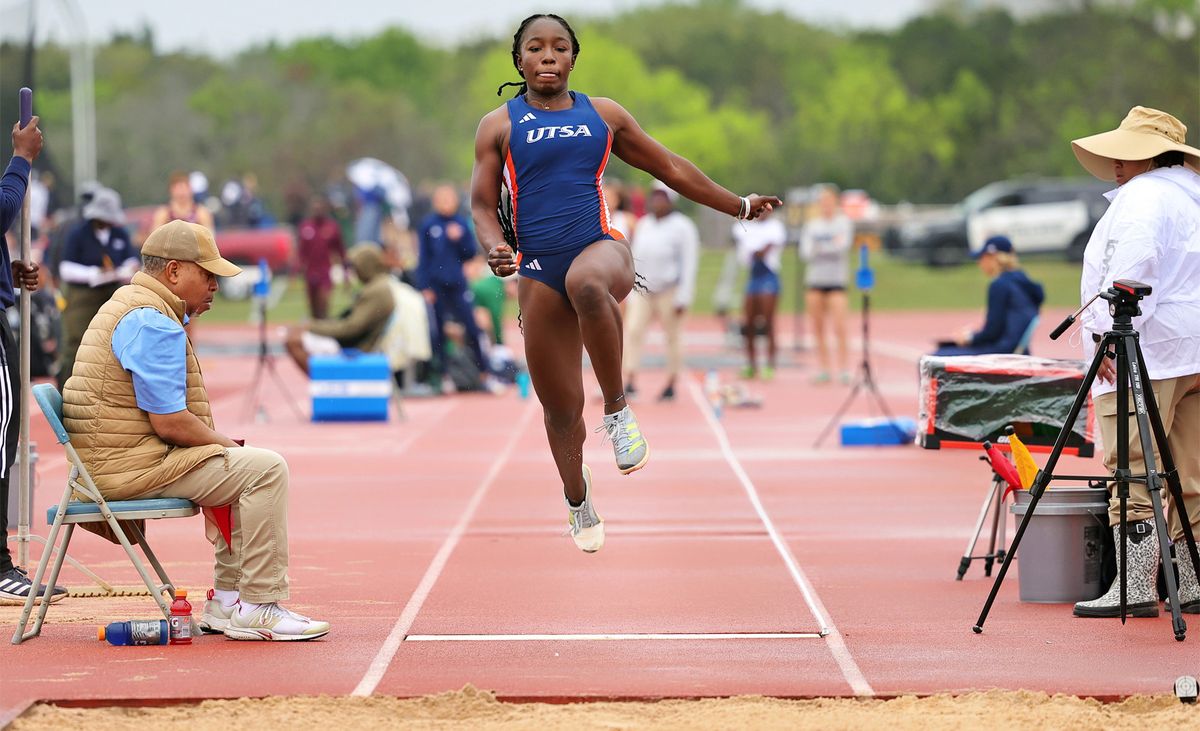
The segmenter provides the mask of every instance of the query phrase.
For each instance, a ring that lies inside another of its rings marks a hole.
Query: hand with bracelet
[[[740,198],[740,204],[738,212],[734,215],[739,220],[754,220],[766,212],[773,211],[775,207],[782,206],[782,200],[775,196],[761,196],[757,194],[752,194]]]

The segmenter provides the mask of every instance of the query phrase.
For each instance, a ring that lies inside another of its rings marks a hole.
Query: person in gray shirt
[[[819,369],[813,380],[818,384],[831,381],[831,360],[826,328],[831,322],[836,347],[837,365],[841,382],[847,385],[852,378],[848,366],[847,335],[847,297],[846,286],[849,268],[849,259],[854,237],[853,223],[839,210],[839,190],[832,185],[822,187],[818,197],[818,216],[805,224],[800,237],[800,255],[806,263],[806,308],[809,314],[810,326],[816,343]]]

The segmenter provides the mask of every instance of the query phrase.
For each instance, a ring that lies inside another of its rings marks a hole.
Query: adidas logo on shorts
[[[527,265],[526,263],[526,268],[540,271],[543,269],[537,259],[532,259]]]
[[[537,119],[535,115],[531,112],[524,115],[519,121],[519,123],[524,123],[528,121],[535,120]]]

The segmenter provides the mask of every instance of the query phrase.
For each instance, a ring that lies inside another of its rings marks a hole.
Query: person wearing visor
[[[1194,533],[1200,532],[1200,379],[1200,149],[1185,144],[1186,128],[1178,119],[1162,111],[1139,106],[1133,107],[1117,129],[1072,141],[1072,148],[1081,165],[1095,177],[1118,185],[1106,195],[1111,204],[1093,232],[1084,252],[1080,294],[1084,303],[1119,279],[1134,279],[1152,286],[1152,293],[1139,302],[1141,316],[1133,318],[1150,381],[1176,465],[1184,499],[1182,507],[1164,490],[1169,534],[1178,557],[1180,605],[1184,613],[1200,614],[1200,583],[1185,544],[1182,519],[1188,519]],[[1160,565],[1151,500],[1145,484],[1129,483],[1126,542],[1128,555],[1128,612],[1135,617],[1153,617],[1160,613],[1155,579]],[[1092,393],[1108,471],[1116,466],[1117,409],[1114,359],[1103,359]],[[1089,362],[1102,335],[1114,326],[1107,302],[1100,300],[1085,309],[1081,317],[1084,356]],[[1082,617],[1120,617],[1120,575],[1106,594],[1095,600],[1076,603],[1073,614]],[[1136,420],[1129,418],[1130,469],[1134,475],[1146,472]],[[1109,522],[1119,542],[1119,502],[1110,491]],[[1164,469],[1159,455],[1155,455],[1159,470]]]
[[[222,257],[209,228],[177,219],[153,231],[142,245],[143,268],[99,309],[83,336],[73,373],[63,388],[63,420],[75,448],[106,499],[185,498],[205,508],[207,535],[215,546],[214,589],[209,592],[199,625],[205,630],[244,640],[309,640],[329,633],[329,624],[295,614],[278,603],[289,598],[287,509],[289,473],[285,459],[271,450],[242,446],[216,430],[202,373],[183,325],[211,308],[220,277],[234,276],[242,270]]]
[[[992,280],[988,288],[985,322],[981,329],[964,331],[954,341],[942,341],[934,355],[945,356],[1015,353],[1019,347],[1023,354],[1029,354],[1028,344],[1021,346],[1027,330],[1039,314],[1044,298],[1043,286],[1032,280],[1023,272],[1010,240],[1004,236],[993,236],[987,240],[977,256],[979,269]]]
[[[70,375],[81,339],[90,322],[103,304],[109,300],[119,287],[129,282],[140,266],[140,257],[125,226],[125,219],[119,194],[109,188],[99,188],[82,208],[80,221],[68,235],[58,269],[65,306],[62,317],[62,346],[57,374],[59,388],[63,386]]]

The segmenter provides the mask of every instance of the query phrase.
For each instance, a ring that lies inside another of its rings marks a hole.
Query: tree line
[[[572,88],[621,101],[650,133],[733,189],[771,191],[823,181],[866,190],[881,201],[950,202],[991,180],[1021,175],[1079,175],[1068,140],[1114,127],[1135,103],[1165,109],[1190,124],[1188,143],[1198,144],[1200,85],[1195,6],[1168,0],[1072,8],[1020,20],[1001,10],[966,13],[952,5],[883,32],[824,28],[732,0],[702,0],[638,8],[607,17],[571,18],[582,47]],[[275,212],[341,176],[347,160],[370,155],[392,163],[415,181],[468,179],[475,127],[481,115],[503,102],[495,87],[517,77],[510,60],[511,37],[482,39],[447,47],[426,43],[404,28],[389,28],[353,42],[322,37],[252,48],[229,60],[157,51],[149,31],[117,36],[95,50],[99,178],[133,205],[162,201],[169,171],[201,169],[215,182],[253,171]],[[48,159],[62,181],[71,183],[69,59],[66,49],[50,44],[37,49],[34,80],[38,109],[49,140]],[[22,83],[24,48],[9,41],[0,47],[0,93],[7,100]],[[645,180],[627,168],[614,161],[610,175]]]

